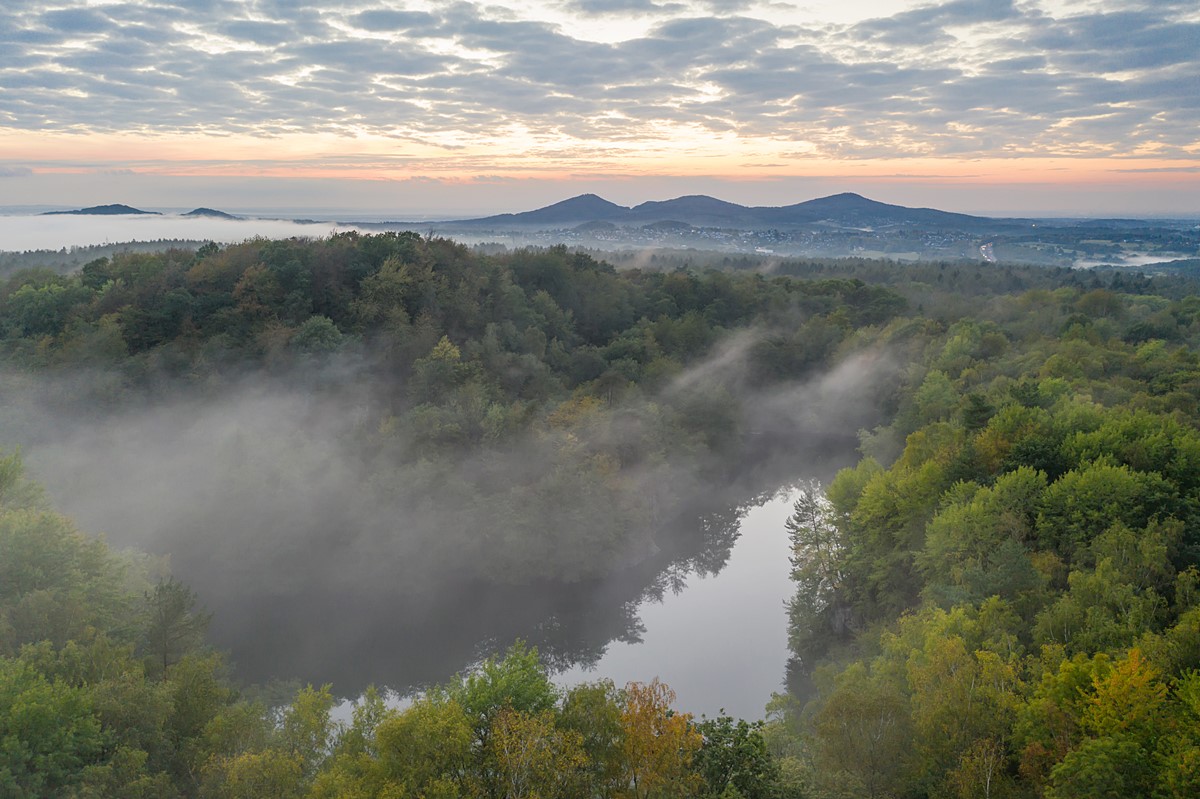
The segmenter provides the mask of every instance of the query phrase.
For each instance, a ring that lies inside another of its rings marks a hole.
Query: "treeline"
[[[1200,300],[1062,289],[993,298],[972,317],[945,326],[920,320],[896,320],[878,334],[885,340],[906,340],[915,356],[892,423],[863,435],[864,460],[839,474],[824,493],[807,491],[790,522],[799,592],[792,605],[793,706],[788,716],[811,761],[819,795],[895,797],[1190,797],[1200,792],[1200,356]]]
[[[1035,290],[1067,288],[1087,291],[1100,289],[1124,293],[1181,299],[1195,292],[1194,274],[1188,270],[1189,261],[1175,261],[1182,266],[1174,269],[1170,264],[1156,264],[1143,268],[1100,268],[1083,270],[1066,267],[1007,262],[982,264],[979,260],[940,259],[905,262],[879,258],[845,257],[803,258],[758,254],[730,254],[710,251],[662,250],[654,252],[628,251],[593,253],[622,268],[637,268],[667,271],[678,269],[698,270],[745,271],[815,280],[834,278],[855,280],[892,289],[910,301],[912,306],[943,320],[971,314],[970,299]]]
[[[191,590],[161,573],[161,565],[139,556],[111,551],[102,540],[84,535],[46,503],[38,487],[24,478],[18,457],[0,458],[0,783],[0,793],[13,799],[56,797],[154,799],[183,796],[246,799],[302,797],[610,797],[707,796],[775,797],[795,794],[778,761],[769,753],[762,725],[721,718],[698,720],[673,710],[674,693],[656,680],[617,688],[610,682],[582,684],[563,691],[552,685],[535,652],[519,644],[447,684],[426,691],[401,708],[371,689],[355,704],[349,721],[336,721],[330,687],[237,689],[221,656],[204,645],[205,616]]]
[[[803,282],[715,272],[616,271],[612,266],[562,247],[486,256],[444,239],[427,240],[410,233],[365,236],[347,232],[321,240],[256,240],[224,248],[210,243],[193,252],[122,253],[88,262],[77,274],[60,275],[33,268],[10,277],[0,295],[8,356],[41,366],[92,363],[86,356],[106,354],[112,359],[137,358],[185,373],[202,359],[222,364],[286,357],[290,351],[322,351],[362,341],[398,350],[390,363],[407,374],[443,335],[457,346],[484,341],[510,355],[533,355],[562,387],[573,388],[598,378],[609,367],[631,381],[670,370],[702,353],[722,331],[757,322],[786,323],[839,310],[848,327],[884,321],[904,305],[892,293],[847,280]],[[537,391],[525,386],[500,385],[512,395]],[[492,379],[500,367],[477,358]]]

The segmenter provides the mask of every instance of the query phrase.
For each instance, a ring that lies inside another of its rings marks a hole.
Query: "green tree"
[[[695,725],[704,742],[695,757],[694,768],[703,777],[707,794],[715,797],[725,795],[731,787],[744,799],[767,799],[773,796],[779,776],[778,766],[768,751],[761,722],[750,723],[723,715],[713,719],[704,719]]]
[[[173,578],[160,581],[153,589],[145,594],[144,615],[144,647],[156,668],[161,668],[162,679],[166,680],[169,668],[185,655],[194,650],[202,643],[212,615],[197,610],[197,597],[191,589]]]
[[[586,759],[585,765],[587,794],[604,799],[610,799],[620,790],[624,769],[622,761],[622,744],[624,732],[621,714],[621,696],[611,681],[579,684],[568,690],[563,700],[559,722],[559,727],[578,733]]]
[[[912,725],[908,702],[897,686],[878,676],[870,674],[862,664],[854,664],[839,675],[835,690],[823,704],[814,719],[821,778],[831,780],[839,774],[850,775],[864,796],[873,799],[887,795],[898,785],[908,765],[912,740]]]
[[[445,693],[433,691],[400,713],[383,718],[376,728],[375,744],[378,765],[367,784],[373,790],[383,790],[390,786],[396,791],[403,786],[404,792],[396,795],[420,796],[447,795],[467,790],[473,760],[472,745],[473,734],[472,720],[458,701]]]
[[[0,658],[0,793],[13,799],[36,799],[47,796],[68,795],[69,790],[80,782],[89,766],[100,763],[104,752],[105,739],[99,721],[95,716],[87,689],[50,681],[19,660]]]

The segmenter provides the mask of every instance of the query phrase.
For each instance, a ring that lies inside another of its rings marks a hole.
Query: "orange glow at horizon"
[[[623,141],[529,140],[510,134],[487,142],[449,147],[421,141],[370,136],[341,136],[330,134],[297,134],[273,138],[195,134],[162,136],[121,134],[40,134],[0,129],[0,161],[28,165],[34,174],[88,174],[119,170],[155,176],[307,178],[376,181],[434,180],[448,184],[470,184],[491,179],[568,181],[594,178],[701,177],[750,182],[794,178],[818,178],[935,184],[1006,185],[1024,184],[1166,186],[1200,181],[1194,160],[1128,156],[896,157],[847,159],[797,151],[797,142],[710,134]]]

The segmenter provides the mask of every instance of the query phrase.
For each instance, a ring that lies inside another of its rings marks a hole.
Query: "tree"
[[[814,721],[818,741],[820,762],[829,771],[821,775],[827,779],[841,772],[855,778],[866,797],[873,799],[886,795],[900,780],[911,752],[912,737],[908,703],[896,685],[878,676],[870,674],[862,664],[854,664],[840,675],[835,690],[818,712]]]
[[[1015,782],[1008,773],[1008,754],[1004,746],[997,740],[989,737],[977,740],[963,753],[956,768],[948,774],[949,787],[959,799],[1002,799],[1015,794]]]
[[[779,774],[779,768],[768,752],[761,722],[750,723],[723,715],[713,719],[704,719],[695,726],[704,741],[695,757],[694,768],[704,779],[707,793],[713,796],[723,796],[731,787],[744,799],[769,799],[775,787]]]
[[[698,788],[699,776],[691,768],[694,756],[703,744],[702,736],[692,727],[690,714],[677,714],[670,710],[675,698],[674,692],[656,679],[648,683],[633,682],[626,685],[621,719],[624,732],[622,746],[625,769],[625,795],[633,799],[648,799],[652,797],[683,797]]]
[[[491,739],[500,784],[506,799],[551,799],[576,797],[583,786],[587,759],[582,744],[582,737],[577,731],[558,729],[554,712],[547,710],[533,715],[506,708],[494,718]]]
[[[285,752],[300,764],[302,776],[309,778],[317,771],[329,753],[336,730],[329,715],[334,703],[329,684],[315,690],[311,685],[299,691],[284,714],[280,734],[281,743]]]
[[[623,735],[621,697],[610,680],[580,684],[570,689],[564,698],[558,723],[561,728],[579,733],[586,758],[586,794],[603,799],[613,797],[621,787],[621,778],[624,770],[622,762],[622,747]]]
[[[470,720],[457,700],[439,691],[433,691],[413,703],[408,709],[381,720],[376,728],[375,745],[378,765],[371,777],[377,789],[387,785],[403,785],[415,795],[429,794],[452,787],[464,787],[471,759],[472,728]]]
[[[94,715],[86,688],[69,686],[61,682],[51,682],[23,662],[0,657],[0,794],[13,799],[34,799],[46,796],[67,795],[70,788],[81,780],[86,767],[101,762],[104,739],[99,721]]]
[[[495,717],[506,710],[535,715],[553,709],[557,703],[558,694],[538,656],[537,650],[517,641],[502,658],[490,657],[458,684],[450,689],[450,695],[462,708],[472,727],[472,748],[476,774],[488,796],[497,797],[503,795],[492,738]]]
[[[784,524],[792,543],[791,578],[797,583],[800,591],[814,598],[814,603],[822,606],[828,603],[834,593],[840,586],[842,578],[840,560],[845,547],[841,533],[834,521],[832,503],[823,495],[819,482],[813,481],[802,487],[793,505],[793,513]]]
[[[250,752],[216,762],[208,769],[205,795],[218,799],[260,799],[267,796],[273,799],[301,799],[305,794],[303,775],[304,766],[299,757],[279,749],[267,749],[259,752]]]
[[[839,590],[842,586],[845,549],[843,537],[835,521],[833,505],[822,493],[820,484],[814,481],[802,487],[794,503],[792,514],[784,524],[792,543],[791,578],[796,584],[796,594],[788,601],[790,642],[793,652],[806,661],[819,657],[830,636],[847,634],[849,608],[839,599]]]
[[[334,322],[326,316],[312,316],[307,319],[292,336],[290,343],[301,351],[309,353],[327,353],[335,350],[343,343],[343,336]]]
[[[156,666],[161,666],[161,678],[166,680],[169,667],[201,644],[211,619],[211,614],[196,611],[197,597],[193,591],[172,576],[160,581],[153,589],[145,594],[145,647]]]
[[[1048,799],[1125,799],[1150,796],[1154,786],[1154,774],[1153,761],[1148,751],[1128,736],[1118,735],[1088,740],[1070,752],[1052,769],[1045,795]]]

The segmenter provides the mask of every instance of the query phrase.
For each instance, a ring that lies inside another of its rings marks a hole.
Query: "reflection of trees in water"
[[[401,692],[442,681],[521,638],[537,648],[552,670],[595,666],[612,642],[639,643],[646,631],[637,611],[641,603],[681,592],[693,576],[717,575],[727,563],[746,511],[770,497],[763,495],[725,507],[705,507],[700,515],[682,516],[658,534],[658,554],[608,579],[570,584],[550,583],[518,587],[500,587],[474,583],[445,587],[434,597],[397,588],[392,593],[366,587],[355,595],[345,590],[313,589],[298,595],[255,596],[252,588],[208,603],[215,612],[214,636],[219,644],[232,650],[239,675],[250,683],[280,676],[315,683],[331,682],[341,695],[356,696],[369,684],[384,685]]]
[[[679,523],[690,527],[690,536],[671,536],[671,542],[674,546],[669,552],[667,561],[653,576],[642,592],[640,600],[662,602],[668,591],[676,596],[685,589],[688,581],[693,575],[704,577],[716,575],[727,565],[732,549],[740,534],[740,522],[753,504],[739,504],[706,512],[688,523]],[[696,539],[695,530],[701,534]]]
[[[667,594],[679,595],[693,576],[715,576],[727,565],[732,548],[740,535],[740,525],[747,512],[771,497],[770,493],[755,495],[752,500],[723,507],[710,507],[699,516],[685,515],[661,532],[659,556],[623,577],[624,590],[637,592],[620,603],[597,608],[599,619],[552,617],[538,626],[538,632],[549,634],[542,638],[530,637],[555,670],[575,666],[594,667],[612,642],[640,643],[645,630],[637,610],[644,601],[662,602]]]

